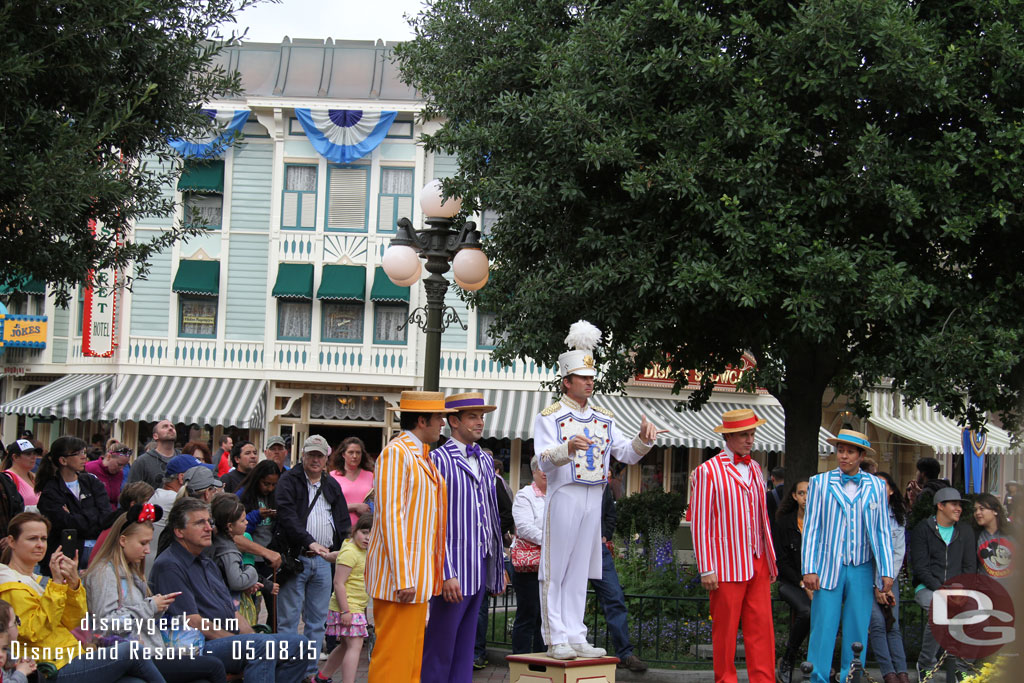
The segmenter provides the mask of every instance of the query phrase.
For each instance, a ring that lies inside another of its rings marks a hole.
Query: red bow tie
[[[743,456],[745,455],[734,454],[734,464],[742,464],[749,465],[751,461],[751,456],[749,455]]]

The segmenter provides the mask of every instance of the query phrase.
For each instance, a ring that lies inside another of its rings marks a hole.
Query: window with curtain
[[[185,198],[185,224],[200,224],[212,230],[220,229],[222,222],[223,196],[216,194],[208,194],[189,193]]]
[[[286,165],[285,170],[285,186],[282,199],[282,229],[315,229],[316,224],[317,178],[317,167],[309,165]]]
[[[412,168],[382,168],[378,213],[378,231],[395,231],[398,219],[402,217],[411,217],[413,206],[413,185],[414,173]]]
[[[209,338],[216,337],[217,297],[200,297],[179,295],[179,336]]]
[[[493,228],[500,218],[500,214],[492,210],[484,210],[481,214],[480,226],[478,228],[482,236],[486,237],[490,236]]]
[[[322,327],[321,340],[331,342],[361,342],[363,338],[363,317],[364,307],[362,303],[324,301],[321,306],[322,314]]]
[[[375,304],[374,333],[374,343],[393,344],[406,344],[408,328],[398,329],[405,324],[408,317],[408,306],[404,304]]]
[[[309,341],[311,334],[312,301],[291,301],[283,299],[278,299],[277,306],[278,317],[277,338],[281,340],[294,340]]]
[[[489,328],[493,323],[496,317],[495,313],[477,310],[477,347],[484,349],[492,349],[496,346],[498,339],[489,332]]]

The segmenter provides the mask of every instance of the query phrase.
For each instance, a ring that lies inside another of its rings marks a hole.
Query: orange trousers
[[[768,562],[763,554],[754,558],[754,576],[747,582],[719,582],[719,588],[710,592],[710,610],[712,621],[713,668],[715,683],[736,683],[738,677],[735,663],[738,631],[742,627],[747,668],[750,683],[775,683],[775,654],[774,631],[771,607],[771,586]]]
[[[368,674],[368,683],[419,683],[420,679],[425,628],[429,603],[399,603],[374,598],[373,605],[374,625],[376,638]]]

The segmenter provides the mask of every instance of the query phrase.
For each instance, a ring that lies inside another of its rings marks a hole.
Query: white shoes
[[[571,660],[577,658],[577,651],[567,643],[559,643],[550,646],[547,653],[550,658],[561,660]]]
[[[570,646],[579,657],[602,657],[606,655],[606,650],[595,647],[586,642],[580,643],[571,643]]]

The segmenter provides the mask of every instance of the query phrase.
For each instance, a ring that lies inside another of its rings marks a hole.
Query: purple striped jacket
[[[465,456],[465,446],[450,438],[445,444],[431,452],[431,458],[445,482],[448,493],[448,509],[444,579],[459,578],[461,592],[468,597],[484,587],[489,593],[499,593],[505,589],[504,564],[496,494],[493,458],[482,452],[479,458],[481,476],[479,481]]]

